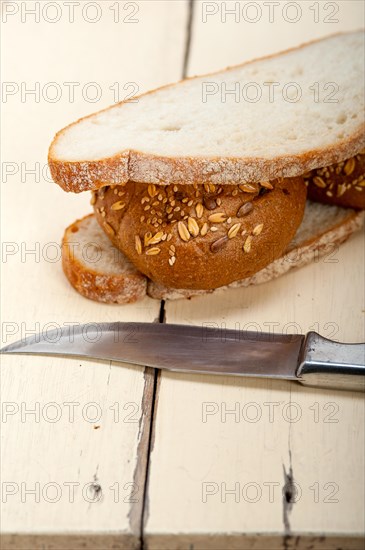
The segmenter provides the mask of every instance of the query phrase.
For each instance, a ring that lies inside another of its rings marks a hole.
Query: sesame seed
[[[218,228],[214,226],[213,225],[210,229],[210,231],[214,232],[218,231]]]
[[[172,238],[172,234],[169,234],[167,237],[167,241],[170,241]]]
[[[172,267],[174,264],[176,260],[176,257],[175,256],[171,256],[173,257],[169,258],[169,265]]]

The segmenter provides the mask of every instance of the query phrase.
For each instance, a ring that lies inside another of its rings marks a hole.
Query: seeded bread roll
[[[216,186],[212,184],[156,186],[130,182],[126,185],[108,186],[96,191],[92,199],[97,219],[112,241],[142,273],[155,282],[173,288],[210,290],[250,276],[262,269],[282,254],[293,237],[302,220],[306,201],[306,188],[301,177],[254,184]]]
[[[362,150],[359,154],[343,162],[312,171],[305,175],[305,182],[308,187],[308,198],[314,201],[357,209],[365,209],[365,150]]]

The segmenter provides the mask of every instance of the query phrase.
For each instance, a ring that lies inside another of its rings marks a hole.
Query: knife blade
[[[90,323],[57,329],[28,337],[0,349],[0,354],[36,354],[74,356],[116,361],[174,371],[205,374],[217,374],[290,380],[312,385],[360,390],[365,390],[365,344],[339,344],[326,339],[313,332],[303,335],[291,335],[212,328],[204,325],[200,327],[183,325],[116,322],[118,323]]]

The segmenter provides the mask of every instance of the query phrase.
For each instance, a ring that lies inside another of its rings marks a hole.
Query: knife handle
[[[355,391],[365,391],[365,344],[346,344],[334,342],[321,336],[315,332],[309,332],[306,337],[302,347],[297,374],[299,381],[303,384],[317,387],[345,389]]]

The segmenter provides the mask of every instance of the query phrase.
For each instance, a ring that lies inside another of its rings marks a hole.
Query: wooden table
[[[2,359],[2,549],[185,549],[364,548],[364,397],[354,393],[303,388],[292,383],[164,373],[105,361],[17,356]],[[279,4],[272,23],[263,2],[240,2],[235,16],[222,13],[235,3],[174,1],[102,2],[87,3],[81,0],[70,23],[70,4],[40,2],[39,22],[28,11],[35,2],[2,3],[2,80],[8,84],[3,109],[2,196],[3,283],[2,288],[2,344],[48,328],[93,321],[158,321],[161,304],[151,299],[129,306],[106,306],[83,299],[68,284],[61,271],[59,244],[65,225],[90,211],[89,195],[67,195],[50,181],[46,168],[47,148],[55,132],[72,120],[103,107],[127,96],[194,74],[208,72],[340,30],[357,28],[363,19],[363,2],[349,0],[326,3],[300,2],[301,18],[296,24],[286,21],[297,17],[287,1]],[[305,333],[310,327],[341,341],[362,341],[364,325],[364,240],[358,233],[332,255],[266,285],[164,304],[165,323],[201,324],[207,322],[221,326]],[[257,8],[262,8],[261,18],[252,24]]]

